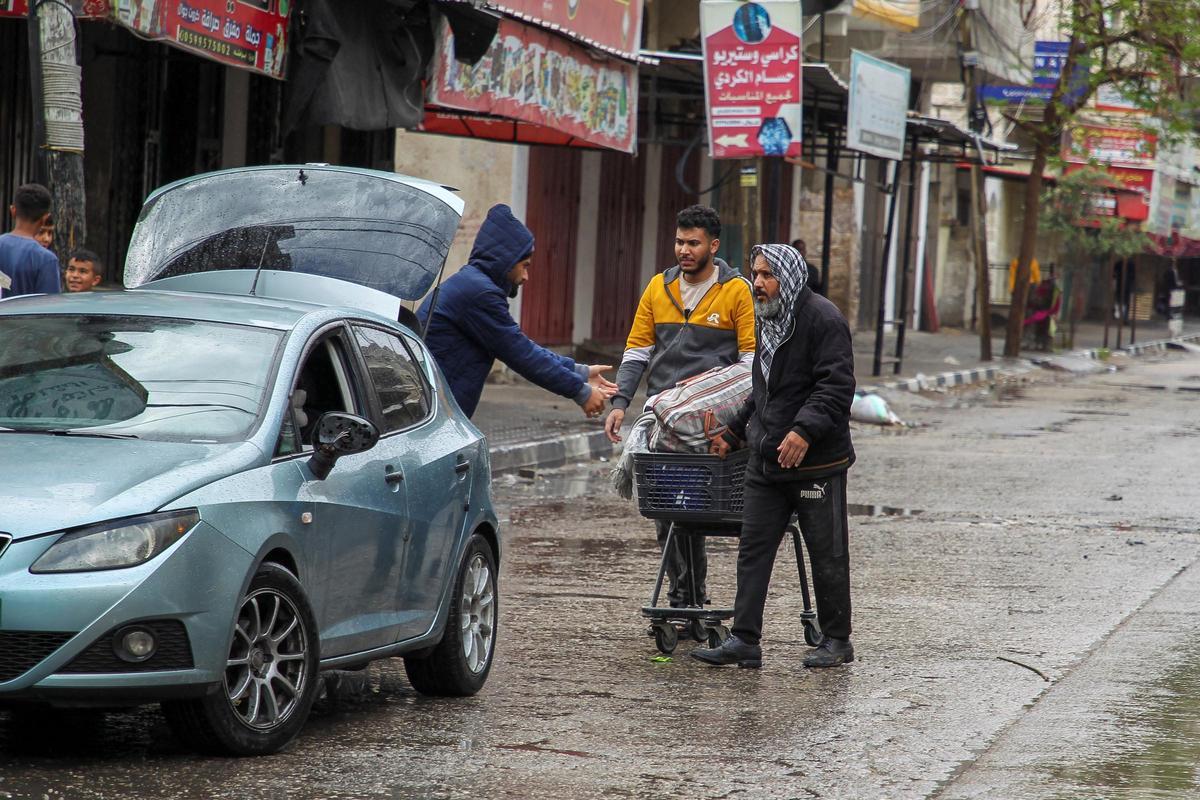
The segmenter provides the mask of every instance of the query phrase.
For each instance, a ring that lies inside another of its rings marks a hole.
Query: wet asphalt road
[[[931,397],[901,396],[893,406],[917,428],[896,432],[856,428],[859,461],[851,473],[850,502],[921,511],[909,516],[855,516],[851,529],[857,663],[839,671],[804,671],[798,588],[789,545],[781,550],[768,607],[763,671],[709,668],[687,658],[688,641],[662,664],[637,612],[649,592],[656,564],[652,525],[607,488],[604,464],[530,481],[501,477],[495,490],[508,535],[496,666],[485,690],[475,698],[451,701],[420,698],[408,687],[401,664],[385,662],[320,706],[297,743],[282,755],[254,760],[214,759],[190,755],[174,742],[157,712],[62,719],[41,727],[0,714],[0,798],[155,798],[662,797],[829,798],[1092,797],[1194,797],[1200,727],[1198,619],[1200,532],[1195,496],[1200,395],[1200,360],[1174,354],[1139,361],[1120,373],[1068,380],[1040,372],[1034,383]],[[734,542],[711,539],[710,593],[720,605],[732,600]]]

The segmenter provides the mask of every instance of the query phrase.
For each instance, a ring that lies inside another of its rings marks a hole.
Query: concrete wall
[[[446,276],[453,274],[466,262],[474,239],[490,207],[498,202],[511,205],[517,217],[523,219],[525,209],[524,190],[527,184],[527,147],[474,139],[397,131],[395,167],[396,172],[435,181],[456,188],[467,205],[446,265]]]
[[[829,298],[835,303],[854,327],[859,312],[860,298],[859,268],[860,264],[860,224],[861,204],[857,202],[854,184],[837,178],[834,182],[833,212],[828,275],[824,277]],[[800,238],[806,241],[810,262],[820,266],[826,245],[823,239],[823,221],[826,202],[824,173],[813,170],[797,170],[796,185],[793,191],[793,213],[791,239]],[[846,158],[839,171],[847,175],[853,166]]]
[[[939,210],[936,271],[934,286],[938,315],[942,325],[952,327],[965,327],[970,325],[975,283],[973,250],[968,217],[959,218],[960,192],[965,193],[969,184],[965,176],[961,179],[953,165],[938,165],[937,206]]]

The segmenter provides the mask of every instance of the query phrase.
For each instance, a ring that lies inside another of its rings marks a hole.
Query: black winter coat
[[[752,394],[730,426],[730,432],[752,449],[750,467],[760,469],[769,480],[807,480],[846,471],[855,459],[849,428],[850,410],[855,390],[854,361],[849,325],[835,305],[806,286],[796,300],[792,333],[776,351],[768,381],[762,373],[760,356],[755,354]],[[785,470],[778,465],[777,448],[789,431],[796,431],[810,446],[799,466]]]

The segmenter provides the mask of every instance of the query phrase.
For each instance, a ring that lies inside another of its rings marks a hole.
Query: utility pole
[[[743,228],[746,238],[743,244],[743,256],[748,259],[750,248],[759,243],[760,228],[759,191],[759,163],[757,159],[740,169],[740,185],[744,192],[744,208],[745,220]],[[743,271],[748,274],[753,265],[747,261]]]
[[[990,283],[987,257],[984,180],[980,162],[983,156],[982,150],[977,148],[977,158],[972,160],[970,172],[971,224],[971,236],[975,258],[976,276],[976,302],[981,361],[992,361],[990,297]],[[983,129],[983,120],[976,115],[978,99],[976,70],[977,56],[973,48],[972,25],[974,11],[978,6],[978,0],[965,0],[960,25],[963,63],[965,68],[969,128],[978,135]]]
[[[52,195],[52,212],[55,224],[54,250],[64,268],[72,250],[84,245],[86,231],[83,154],[84,149],[81,91],[81,70],[78,63],[76,19],[69,5],[53,0],[33,0],[29,7],[28,30],[33,96],[35,104],[35,129],[39,180],[46,184]]]

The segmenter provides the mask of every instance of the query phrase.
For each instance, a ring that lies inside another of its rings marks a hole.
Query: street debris
[[[855,393],[851,408],[851,420],[871,424],[904,426],[905,424],[892,410],[882,397],[873,393]]]
[[[997,659],[1020,666],[1033,672],[1040,676],[1045,682],[1051,682],[1051,680],[1044,672],[1037,668],[1017,660],[1003,656],[997,656]]]
[[[594,754],[581,751],[567,750],[543,746],[551,740],[543,739],[537,741],[518,744],[505,744],[493,745],[498,749],[549,753],[584,758],[597,758]]]

